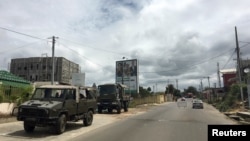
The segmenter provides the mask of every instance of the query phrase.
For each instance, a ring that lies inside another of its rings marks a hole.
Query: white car
[[[203,101],[198,99],[194,99],[192,102],[192,108],[195,109],[203,109],[204,108]]]

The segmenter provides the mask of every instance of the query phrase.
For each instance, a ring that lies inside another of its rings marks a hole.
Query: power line
[[[4,30],[18,34],[26,36],[32,38],[42,40],[47,40],[45,39],[44,39],[34,36],[23,33],[9,29],[2,27],[0,27],[0,29]]]
[[[165,71],[151,72],[139,72],[142,73],[156,73],[167,72],[180,70],[189,68],[202,64],[214,59],[220,57],[228,52],[232,50],[233,50],[235,49],[231,49],[227,51],[213,57],[206,59],[202,60],[204,61],[198,62],[197,63],[192,65],[188,65],[188,66],[175,69]]]
[[[67,40],[69,39],[59,38],[64,40],[70,42],[72,42],[72,43],[80,45],[88,48],[100,50],[111,53],[115,54],[119,54],[123,56],[128,56],[117,52],[112,51],[99,48],[97,48],[86,46],[80,43],[73,41]]]
[[[88,58],[82,55],[78,52],[68,47],[64,44],[63,43],[63,47],[64,47],[68,49],[82,57],[89,61],[102,67],[103,67],[103,66],[97,63],[95,63]],[[60,44],[62,44],[61,42]]]
[[[232,58],[235,52],[234,51],[226,63],[222,68],[223,70],[225,67],[229,62]]]
[[[242,43],[246,43],[246,44],[238,48],[243,48],[250,44],[250,42],[245,42],[241,41]]]
[[[11,49],[9,48],[6,50],[1,50],[0,54],[5,53],[9,51],[17,51],[15,50],[19,49],[30,46],[37,43],[38,41],[34,42],[18,47],[14,48]],[[39,40],[39,42],[40,42],[40,41]]]

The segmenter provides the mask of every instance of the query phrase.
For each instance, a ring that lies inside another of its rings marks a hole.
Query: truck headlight
[[[23,109],[21,108],[19,108],[19,112],[21,113]]]
[[[47,114],[48,115],[49,114],[49,110],[48,109],[44,109],[46,115]]]

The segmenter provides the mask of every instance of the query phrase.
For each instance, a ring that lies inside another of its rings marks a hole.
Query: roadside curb
[[[250,113],[248,112],[224,112],[224,116],[225,115],[231,119],[235,120],[236,121],[240,124],[245,125],[250,125],[250,122],[247,120]]]

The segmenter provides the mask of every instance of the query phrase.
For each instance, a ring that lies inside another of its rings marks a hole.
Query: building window
[[[37,71],[39,68],[39,64],[37,64]]]
[[[25,65],[24,70],[27,70],[27,67]]]

